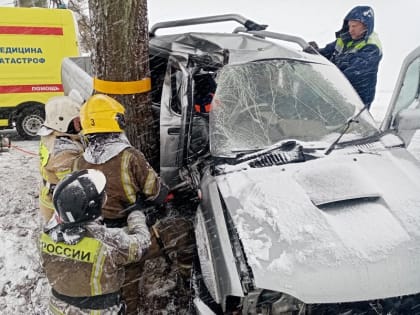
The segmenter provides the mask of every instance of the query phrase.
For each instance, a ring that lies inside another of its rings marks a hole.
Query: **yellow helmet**
[[[123,128],[125,127],[125,121],[124,117],[125,109],[121,104],[114,99],[106,95],[100,94],[92,95],[81,108],[80,113],[80,118],[83,134],[104,133],[119,132],[123,132]]]

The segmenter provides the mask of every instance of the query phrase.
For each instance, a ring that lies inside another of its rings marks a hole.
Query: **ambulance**
[[[75,57],[79,55],[78,34],[77,25],[72,11],[65,9],[32,8],[0,7],[0,129],[6,129],[15,127],[19,135],[25,139],[34,139],[45,118],[44,105],[48,99],[54,96],[63,95],[63,88],[61,80],[61,62],[64,57]]]

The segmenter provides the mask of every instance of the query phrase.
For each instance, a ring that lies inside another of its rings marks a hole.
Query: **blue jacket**
[[[374,26],[374,14],[372,8],[365,6],[357,6],[350,11],[344,19],[342,28],[336,34],[336,40],[325,47],[319,50],[321,54],[335,64],[344,74],[353,86],[368,109],[374,99],[377,80],[377,75],[379,63],[382,57],[382,51],[381,44],[377,35],[373,32]],[[367,31],[361,39],[353,41],[348,31],[349,30],[348,23],[349,20],[356,20],[361,22],[367,27]]]

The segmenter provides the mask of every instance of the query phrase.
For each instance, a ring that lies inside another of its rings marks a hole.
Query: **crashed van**
[[[225,15],[157,23],[150,30],[150,57],[154,105],[160,116],[160,175],[171,187],[195,192],[195,228],[197,257],[192,280],[194,292],[192,313],[202,314],[420,314],[420,163],[407,148],[416,138],[420,123],[419,95],[420,61],[420,47],[413,51],[405,60],[384,121],[379,127],[343,74],[299,37],[267,31],[266,26],[255,23],[239,15]],[[66,59],[63,66],[65,92],[78,86],[87,98],[92,92],[91,76],[76,66],[87,61]],[[156,35],[166,28],[226,21],[238,22],[239,26],[230,33],[194,32],[163,35]]]

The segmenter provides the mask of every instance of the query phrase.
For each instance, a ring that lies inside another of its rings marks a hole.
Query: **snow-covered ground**
[[[0,314],[21,315],[42,315],[47,314],[48,297],[50,293],[50,287],[41,268],[37,246],[41,228],[41,219],[38,206],[38,190],[40,178],[39,171],[38,140],[26,141],[19,140],[15,130],[0,130],[0,135],[11,137],[12,143],[11,149],[0,151]],[[167,309],[161,313],[177,308],[176,314],[181,315],[185,313],[184,309],[188,304],[185,294],[181,296],[182,301],[173,301],[172,292],[176,286],[176,276],[173,267],[170,272],[163,268],[164,263],[159,263],[156,259],[148,262],[145,266],[146,273],[153,269],[153,275],[167,275],[167,277],[149,277],[145,282],[147,296],[141,295],[140,300],[152,299]]]
[[[1,131],[2,135],[9,134],[12,138],[12,149],[0,153],[0,314],[44,314],[45,306],[49,292],[48,286],[40,266],[37,249],[37,239],[40,228],[40,217],[38,213],[38,192],[39,174],[38,141],[14,141],[17,137],[14,131]]]

